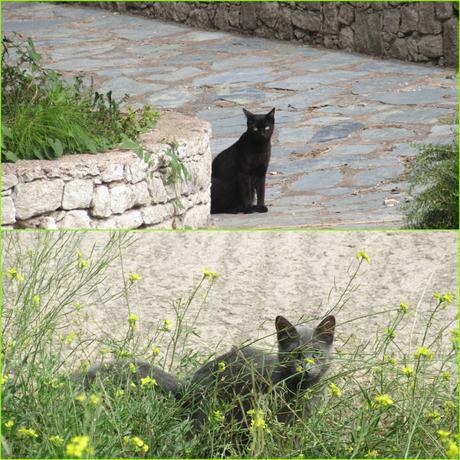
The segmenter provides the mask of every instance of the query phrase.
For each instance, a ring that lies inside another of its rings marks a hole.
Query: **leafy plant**
[[[459,224],[458,215],[459,200],[458,195],[458,177],[459,173],[458,154],[458,143],[444,145],[419,145],[420,152],[417,156],[408,177],[410,185],[410,193],[415,196],[405,207],[407,225],[412,228],[457,229]]]
[[[134,142],[139,134],[153,127],[159,116],[148,104],[138,111],[129,106],[126,114],[122,110],[122,105],[127,102],[127,95],[118,101],[113,98],[111,90],[104,95],[94,90],[93,80],[86,86],[84,76],[80,75],[70,82],[65,81],[59,73],[43,66],[41,57],[30,38],[24,43],[20,41],[20,36],[16,35],[13,39],[3,37],[2,47],[2,161],[16,161],[20,159],[53,159],[68,153],[94,152],[107,150],[116,146],[127,138]]]

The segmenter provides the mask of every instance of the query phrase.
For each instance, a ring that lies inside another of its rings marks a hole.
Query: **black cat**
[[[265,180],[271,152],[271,137],[273,133],[275,121],[274,119],[275,107],[267,114],[254,114],[243,108],[247,121],[247,131],[240,137],[238,141],[223,151],[212,161],[211,207],[211,213],[238,213],[267,212],[268,210],[265,204]],[[257,194],[257,205],[253,205],[255,194]]]

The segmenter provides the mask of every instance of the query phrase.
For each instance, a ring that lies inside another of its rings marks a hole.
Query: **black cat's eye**
[[[253,129],[254,131],[258,131],[258,128],[257,127],[253,127]]]
[[[268,131],[270,128],[270,126],[265,126],[265,130]]]

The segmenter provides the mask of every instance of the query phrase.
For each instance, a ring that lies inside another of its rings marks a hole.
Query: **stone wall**
[[[266,2],[99,2],[100,6],[188,24],[192,26],[248,33],[262,37],[295,40],[305,43],[359,52],[383,57],[457,67],[458,57],[458,2]]]
[[[143,135],[142,140],[145,149],[153,153],[148,164],[132,151],[116,150],[105,153],[66,155],[59,159],[50,161],[32,160],[22,160],[15,163],[3,165],[2,186],[2,222],[4,227],[25,228],[126,228],[152,227],[165,228],[205,227],[209,224],[211,163],[210,140],[211,131],[209,123],[173,112],[163,112],[155,129]],[[179,144],[176,153],[192,177],[187,181],[180,180],[169,184],[171,175],[170,158],[166,153],[170,148],[169,141],[175,141]]]

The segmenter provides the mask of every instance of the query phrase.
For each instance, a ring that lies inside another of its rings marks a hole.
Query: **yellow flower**
[[[434,353],[427,347],[421,346],[423,347],[419,347],[417,351],[414,355],[415,358],[424,357],[425,357],[428,359],[432,359],[434,355]]]
[[[391,365],[396,366],[397,364],[397,359],[388,355],[385,354],[383,357],[384,362],[386,362],[390,364]]]
[[[75,400],[80,403],[83,404],[86,400],[87,398],[85,394],[77,394],[79,395],[75,396]]]
[[[455,403],[452,401],[448,401],[448,400],[444,402],[443,406],[444,412],[445,412],[447,416],[449,416],[455,412],[457,407]]]
[[[223,422],[225,418],[221,411],[217,410],[213,412],[213,418],[216,422],[221,423]]]
[[[359,251],[356,257],[359,260],[364,260],[369,263],[370,263],[371,259],[369,255],[364,251]]]
[[[309,365],[313,365],[316,364],[316,360],[312,358],[306,358],[305,361],[305,363]]]
[[[116,391],[115,395],[117,398],[122,397],[125,393],[124,389],[120,388]]]
[[[442,374],[442,378],[447,381],[449,381],[451,378],[451,372],[449,371],[444,371]]]
[[[89,360],[83,360],[80,365],[82,369],[83,372],[86,373],[89,371],[91,364]]]
[[[442,418],[441,414],[437,411],[433,411],[428,413],[428,418],[432,419],[436,422],[440,422]]]
[[[137,372],[137,367],[135,363],[130,363],[129,365],[129,369],[133,374]]]
[[[268,428],[264,419],[264,413],[262,410],[256,409],[258,410],[252,409],[247,411],[247,413],[251,418],[251,423],[250,430],[253,431],[257,429],[261,429],[267,432],[271,431]]]
[[[459,457],[459,451],[458,444],[455,442],[451,440],[449,440],[448,443],[447,455],[449,458],[453,458],[458,459]]]
[[[66,447],[66,455],[70,457],[74,457],[81,458],[84,456],[88,456],[94,454],[94,450],[90,446],[90,436],[77,436],[72,438]]]
[[[4,424],[7,429],[8,429],[12,428],[15,424],[16,423],[12,420],[9,420],[4,423]]]
[[[400,303],[399,307],[402,312],[406,313],[409,309],[409,305],[406,303]]]
[[[130,387],[134,389],[138,387],[137,386],[134,382],[130,382]]]
[[[1,380],[1,385],[4,385],[8,380],[8,376],[4,375],[2,375]]]
[[[364,456],[367,458],[377,458],[378,454],[378,451],[376,450],[369,450],[367,454]]]
[[[128,321],[131,327],[133,328],[135,327],[138,320],[139,320],[139,316],[133,313],[129,315]]]
[[[144,386],[153,387],[157,385],[157,380],[148,376],[146,377],[141,379],[140,381],[142,386]]]
[[[38,437],[38,433],[33,429],[22,427],[17,430],[16,435],[18,437],[28,438],[26,437],[33,438],[33,439]]]
[[[121,358],[130,357],[132,356],[132,352],[131,352],[127,350],[123,350],[123,349],[118,352],[118,356]]]
[[[437,432],[441,439],[447,439],[452,433],[450,431],[446,431],[441,429],[437,431]]]
[[[58,436],[50,436],[48,439],[52,444],[59,445],[63,444],[64,440],[62,437]]]
[[[394,329],[392,328],[386,328],[385,332],[387,336],[390,340],[392,340],[396,337],[396,333]]]
[[[74,332],[71,332],[64,337],[64,342],[69,345],[79,336],[78,333]]]
[[[82,307],[82,304],[79,302],[78,302],[75,304],[74,305],[75,310],[80,311]]]
[[[101,404],[101,396],[96,394],[93,394],[89,396],[89,400],[91,405],[97,406]]]
[[[456,298],[455,294],[451,292],[449,292],[445,294],[438,293],[434,293],[433,296],[434,298],[439,300],[441,304],[442,303],[445,303],[450,304],[454,303],[454,302]]]
[[[342,390],[336,384],[332,383],[329,384],[329,388],[330,390],[332,395],[336,397],[340,397],[342,394]]]
[[[374,398],[374,402],[376,406],[379,406],[388,407],[394,404],[394,402],[388,394],[384,394],[377,396]]]
[[[211,281],[212,281],[220,276],[221,275],[216,272],[211,271],[206,268],[204,268],[202,272],[204,277]]]
[[[415,371],[413,367],[403,367],[401,370],[403,374],[407,376],[407,377],[411,377],[414,373]]]
[[[23,275],[14,268],[11,268],[7,270],[6,271],[4,274],[5,277],[17,280],[19,282],[23,282],[25,279]]]
[[[34,295],[32,298],[32,306],[34,309],[38,309],[39,308],[41,303],[41,299],[39,295]]]
[[[136,452],[142,452],[146,453],[149,449],[149,447],[140,437],[136,436],[131,437],[129,436],[123,436],[123,441],[127,446],[131,448]]]
[[[299,365],[295,368],[296,372],[300,373],[303,372],[303,367]]]
[[[129,277],[129,281],[134,282],[138,281],[142,278],[141,275],[140,275],[136,273],[131,273],[130,275],[129,273],[128,279]]]
[[[171,331],[173,324],[172,320],[166,319],[163,324],[163,330],[166,331]]]
[[[87,270],[89,267],[89,261],[86,259],[81,258],[78,262],[78,268],[82,270]]]
[[[161,351],[160,347],[154,347],[152,350],[152,352],[153,356],[157,356],[159,355]]]
[[[222,361],[220,362],[218,362],[218,368],[219,372],[222,372],[226,370],[226,363]]]

